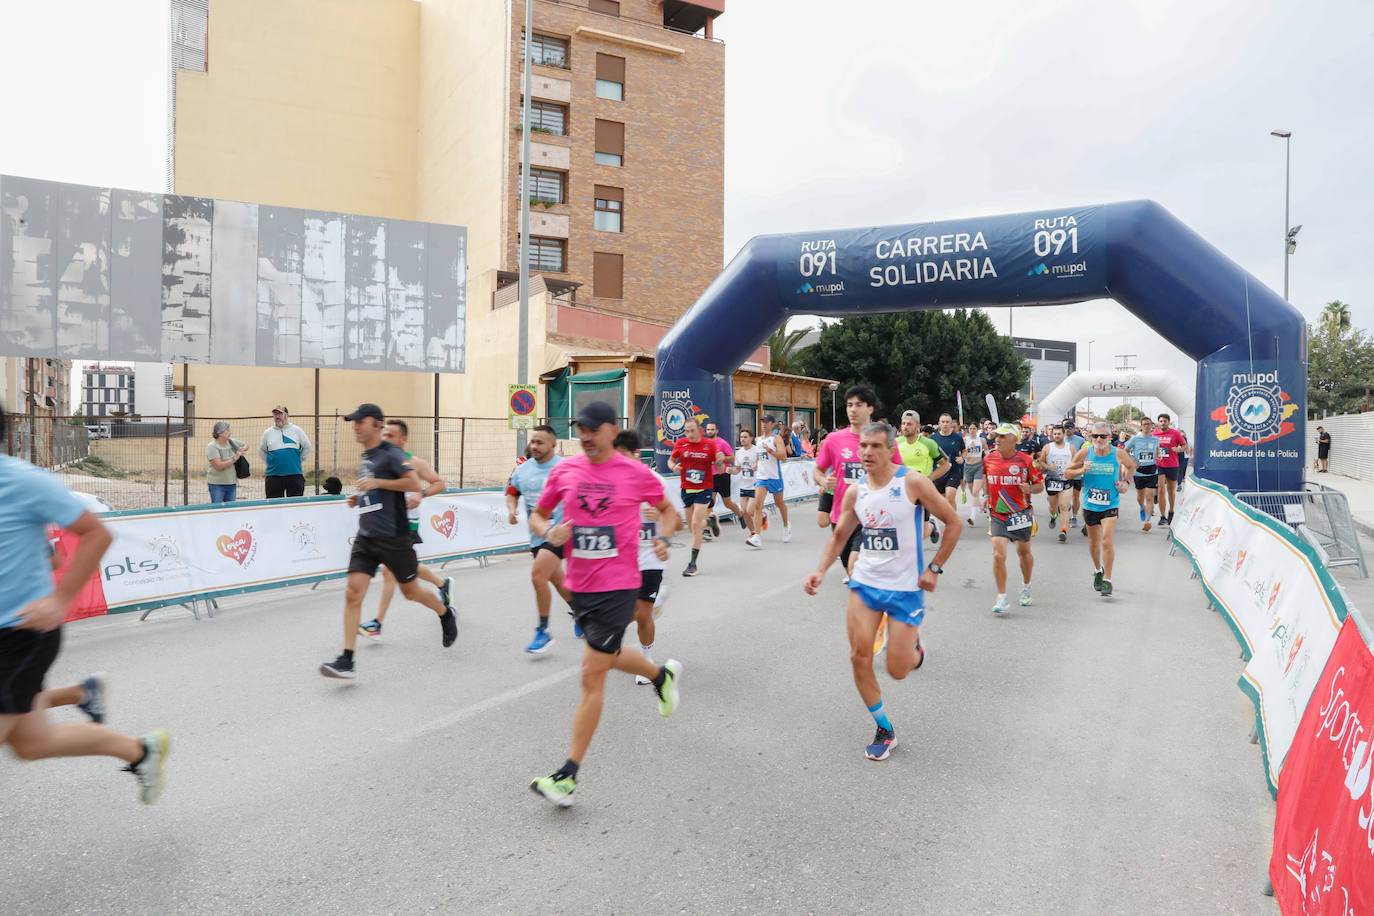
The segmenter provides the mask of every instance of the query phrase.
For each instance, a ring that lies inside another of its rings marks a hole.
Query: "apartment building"
[[[98,364],[83,369],[81,408],[82,414],[89,421],[97,418],[129,416],[137,412],[135,392],[135,372],[132,366]]]

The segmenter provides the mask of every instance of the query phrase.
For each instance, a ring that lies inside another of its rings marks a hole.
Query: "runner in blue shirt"
[[[0,601],[0,741],[20,760],[84,756],[111,756],[125,761],[140,786],[140,801],[151,805],[162,793],[165,762],[171,742],[166,731],[159,729],[137,738],[104,728],[104,678],[91,675],[80,685],[44,690],[44,678],[57,655],[61,641],[61,628],[69,609],[87,582],[99,572],[101,558],[112,540],[110,533],[53,475],[18,458],[0,455],[0,579],[6,586]],[[48,525],[56,525],[81,538],[59,582],[55,585],[48,549]],[[93,721],[52,723],[46,710],[65,705],[76,705]],[[6,417],[0,410],[0,443],[5,441]]]
[[[1091,429],[1092,445],[1077,453],[1064,473],[1068,479],[1082,478],[1084,482],[1084,523],[1088,532],[1091,557],[1095,565],[1094,588],[1104,598],[1111,598],[1113,589],[1111,579],[1114,556],[1114,539],[1120,495],[1126,488],[1125,478],[1138,468],[1136,461],[1122,449],[1111,445],[1112,431],[1110,424],[1098,420]]]
[[[536,505],[551,471],[564,459],[556,453],[557,437],[554,428],[541,424],[532,430],[529,440],[530,458],[519,465],[511,476],[506,497],[509,525],[519,524],[518,502],[523,496],[527,512]],[[548,629],[552,598],[550,585],[565,602],[571,602],[571,594],[564,585],[563,548],[549,543],[530,529],[530,549],[534,560],[531,572],[531,581],[535,595],[539,622],[533,639],[525,650],[532,654],[542,654],[553,641]],[[553,524],[562,522],[561,504],[554,512]],[[574,622],[575,637],[582,636]]]
[[[1156,457],[1160,444],[1159,438],[1154,435],[1154,421],[1146,416],[1140,421],[1141,432],[1133,436],[1122,447],[1139,465],[1133,478],[1136,491],[1142,530],[1147,531],[1151,530],[1154,511],[1157,500],[1157,487],[1158,473],[1156,465]]]

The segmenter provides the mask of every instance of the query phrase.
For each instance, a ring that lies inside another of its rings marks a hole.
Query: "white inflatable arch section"
[[[1187,431],[1194,430],[1194,391],[1191,380],[1186,381],[1165,370],[1131,370],[1098,372],[1078,371],[1070,375],[1034,408],[1040,424],[1054,422],[1063,417],[1080,401],[1086,398],[1154,397],[1163,402],[1172,416],[1174,426]]]

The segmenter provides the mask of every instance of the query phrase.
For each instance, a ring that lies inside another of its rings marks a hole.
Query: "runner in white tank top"
[[[667,596],[663,581],[663,573],[667,562],[658,558],[654,546],[661,533],[657,510],[647,505],[641,505],[641,519],[638,541],[638,567],[641,573],[641,581],[635,607],[635,619],[641,652],[646,659],[652,661],[651,654],[656,635],[656,619]],[[639,439],[634,430],[621,430],[614,441],[614,447],[627,457],[638,460]],[[636,674],[635,681],[637,685],[649,685],[649,679]]]
[[[954,507],[938,492],[931,478],[890,462],[895,433],[886,423],[868,423],[859,430],[859,452],[865,477],[845,490],[833,532],[823,552],[818,569],[805,578],[804,590],[815,596],[827,571],[857,530],[861,531],[861,549],[849,586],[846,617],[854,682],[878,729],[872,742],[864,748],[867,758],[885,760],[896,742],[873,668],[874,639],[884,614],[891,618],[888,628],[887,671],[899,681],[925,661],[918,628],[923,619],[923,592],[933,591],[962,530]],[[946,535],[940,542],[934,561],[925,566],[922,550],[921,526],[926,512],[946,525]]]
[[[1051,528],[1059,527],[1058,540],[1062,543],[1067,541],[1068,522],[1072,514],[1073,489],[1065,474],[1075,454],[1075,449],[1065,440],[1063,426],[1051,426],[1051,441],[1042,448],[1039,457],[1039,464],[1045,471],[1045,489],[1049,505]]]

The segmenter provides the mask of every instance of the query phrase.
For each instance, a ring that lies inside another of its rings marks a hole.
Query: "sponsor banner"
[[[91,584],[83,592],[67,619],[180,603],[197,599],[344,576],[357,527],[356,514],[341,498],[324,497],[299,500],[234,503],[169,511],[131,512],[102,519],[114,537]],[[500,491],[453,492],[424,499],[420,506],[420,543],[416,552],[422,559],[433,560],[522,548],[528,544],[527,526],[507,524],[504,493]],[[69,557],[77,539],[64,531],[61,550]]]
[[[1211,602],[1226,617],[1248,660],[1239,684],[1255,703],[1266,776],[1272,792],[1301,717],[1346,616],[1346,606],[1335,584],[1307,545],[1284,524],[1237,501],[1223,486],[1191,476],[1172,523],[1172,539],[1189,554]]]
[[[1277,903],[1283,913],[1350,915],[1374,912],[1374,781],[1371,777],[1374,741],[1374,659],[1351,619],[1346,621],[1301,720],[1279,779],[1273,851],[1269,871]]]
[[[1303,416],[1302,407],[1289,393],[1302,390],[1301,380],[1306,378],[1306,366],[1297,361],[1269,361],[1261,365],[1243,361],[1206,363],[1202,369],[1205,401],[1197,406],[1198,427],[1206,433],[1197,446],[1208,469],[1252,470],[1260,462],[1267,465],[1280,460],[1301,461],[1302,444],[1298,428]]]

